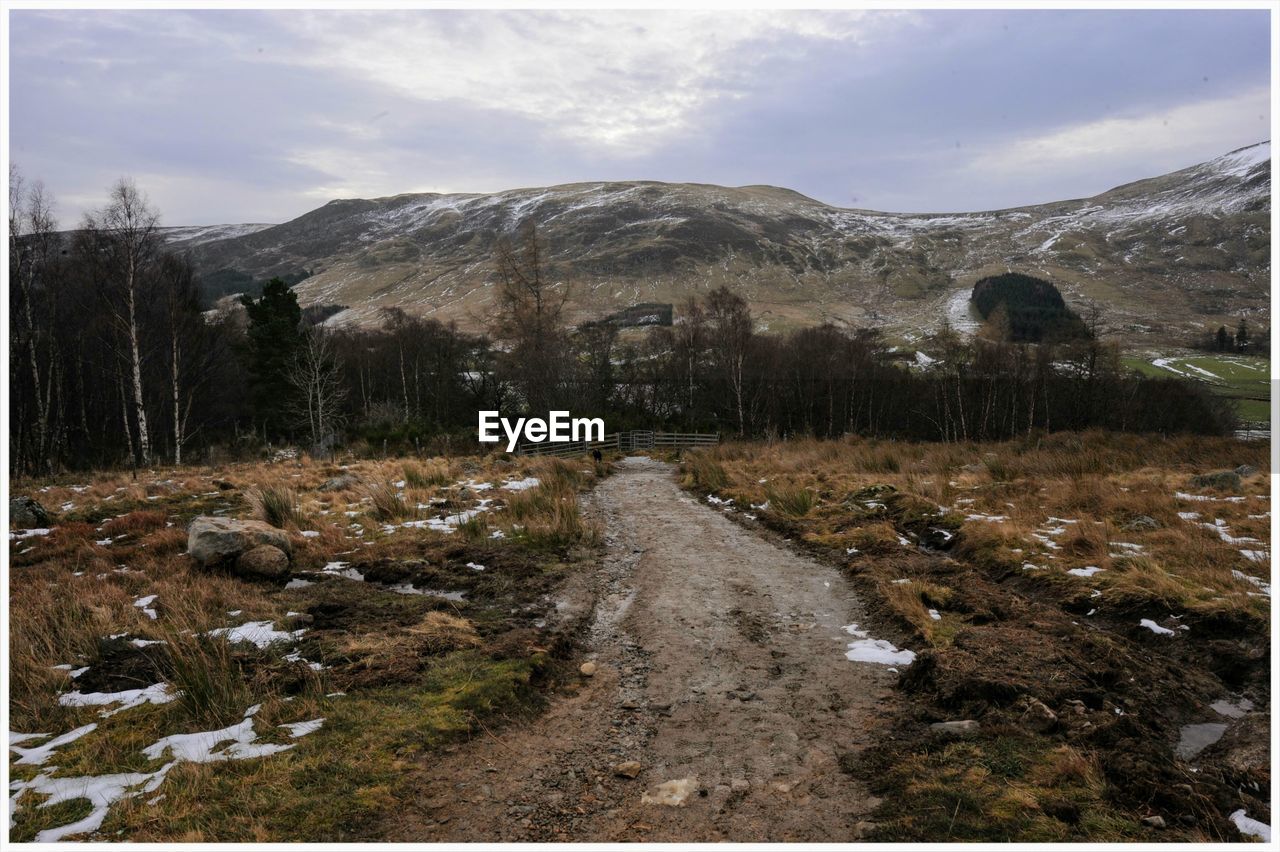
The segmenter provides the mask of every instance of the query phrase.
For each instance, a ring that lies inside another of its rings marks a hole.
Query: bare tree
[[[535,224],[529,220],[521,226],[517,243],[506,237],[499,238],[495,246],[495,263],[499,286],[491,330],[495,338],[507,346],[510,367],[531,410],[543,410],[549,407],[562,383],[567,362],[566,353],[567,343],[562,314],[568,298],[568,289],[551,282],[545,252]]]
[[[99,287],[108,311],[122,339],[124,361],[137,431],[137,462],[146,466],[151,460],[151,440],[148,428],[143,381],[143,353],[140,326],[145,271],[156,255],[159,247],[158,215],[131,179],[121,178],[112,189],[108,204],[100,210],[86,215],[83,228],[90,240],[102,274]]]
[[[48,306],[56,296],[56,290],[47,279],[53,264],[59,239],[51,201],[40,182],[27,187],[16,167],[11,165],[9,190],[10,280],[13,287],[11,320],[18,327],[10,336],[11,369],[24,357],[31,379],[35,431],[28,459],[30,466],[47,472],[52,469],[51,409],[53,395],[57,340],[49,322],[37,320],[37,302]]]
[[[341,419],[342,408],[347,392],[341,381],[341,367],[330,335],[317,327],[307,331],[288,368],[287,378],[296,395],[293,404],[297,418],[310,434],[312,446],[318,450],[327,450],[332,448]]]
[[[155,288],[157,292],[156,305],[159,311],[167,363],[168,396],[171,409],[174,465],[181,465],[183,448],[192,435],[191,415],[198,391],[206,384],[213,371],[214,361],[221,354],[200,309],[199,296],[193,269],[188,259],[174,255],[164,255],[157,264]]]
[[[738,422],[739,434],[746,434],[745,408],[746,382],[746,362],[753,335],[753,322],[748,305],[742,298],[722,285],[707,296],[706,309],[712,357],[729,386]]]

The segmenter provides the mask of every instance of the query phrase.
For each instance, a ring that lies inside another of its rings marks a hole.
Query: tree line
[[[531,223],[494,245],[494,300],[486,334],[471,333],[456,326],[387,309],[376,328],[322,325],[330,310],[302,309],[289,283],[274,279],[227,311],[201,304],[199,280],[188,259],[165,250],[157,215],[134,183],[123,179],[69,237],[58,230],[47,193],[12,173],[10,180],[10,458],[13,473],[40,474],[87,467],[131,466],[249,456],[287,444],[326,454],[340,447],[378,451],[475,451],[476,410],[493,408],[512,416],[565,408],[577,416],[604,417],[608,429],[663,428],[753,436],[860,434],[943,441],[1003,439],[1040,430],[1104,428],[1134,431],[1225,433],[1235,426],[1229,406],[1194,382],[1143,377],[1123,369],[1115,347],[1091,337],[1053,345],[964,338],[945,327],[920,345],[924,355],[896,350],[874,329],[847,329],[826,325],[780,334],[758,332],[747,302],[724,287],[679,307],[674,325],[627,331],[608,321],[571,325],[565,318],[571,291],[557,276]]]

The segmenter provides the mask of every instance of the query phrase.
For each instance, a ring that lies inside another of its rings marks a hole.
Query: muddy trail
[[[606,553],[600,570],[570,583],[557,607],[562,621],[587,620],[583,657],[597,667],[578,689],[556,696],[538,719],[485,733],[420,769],[409,786],[421,793],[387,828],[389,839],[404,841],[852,841],[862,835],[876,801],[859,781],[839,768],[885,732],[894,709],[892,667],[846,660],[847,625],[861,622],[865,611],[841,574],[750,533],[679,490],[672,465],[630,457],[587,500],[605,530]]]

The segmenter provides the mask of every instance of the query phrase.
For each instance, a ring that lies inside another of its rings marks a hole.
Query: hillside
[[[1051,279],[1079,313],[1094,302],[1105,308],[1103,331],[1124,331],[1155,341],[1182,342],[1188,332],[1249,314],[1257,324],[1268,324],[1270,147],[1266,141],[1187,169],[1124,185],[1089,198],[998,211],[939,215],[886,213],[833,207],[780,187],[628,182],[583,183],[482,194],[410,194],[370,200],[336,200],[280,226],[221,226],[226,236],[213,229],[174,229],[171,245],[189,251],[203,273],[227,280],[307,275],[296,288],[304,305],[322,303],[350,306],[332,322],[375,322],[380,308],[394,307],[478,328],[489,301],[493,239],[530,217],[539,224],[560,279],[570,286],[575,319],[591,319],[642,302],[675,302],[725,283],[747,296],[762,326],[782,328],[827,321],[855,325],[878,324],[909,337],[935,327],[945,315],[962,328],[973,322],[966,299],[975,280],[1011,269]]]

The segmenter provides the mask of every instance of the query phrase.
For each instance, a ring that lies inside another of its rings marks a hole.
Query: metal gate
[[[565,457],[584,455],[594,450],[613,450],[623,452],[630,452],[649,449],[706,446],[718,444],[720,440],[719,433],[685,433],[657,432],[650,430],[633,430],[608,434],[598,441],[579,441],[564,443],[524,443],[517,446],[516,453],[522,455],[547,455]]]

